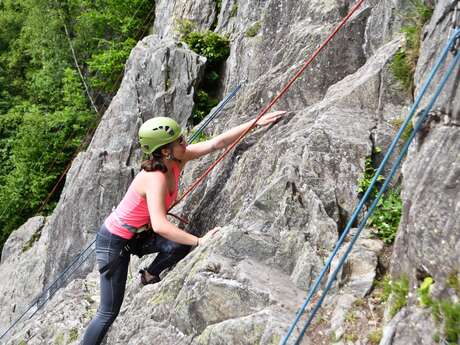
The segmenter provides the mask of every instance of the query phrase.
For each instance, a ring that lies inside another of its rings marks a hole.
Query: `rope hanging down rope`
[[[446,45],[442,53],[424,84],[412,107],[408,116],[393,140],[385,156],[375,174],[367,190],[346,226],[335,247],[314,284],[310,289],[309,293],[307,298],[298,312],[286,335],[280,345],[286,345],[289,338],[292,333],[294,328],[310,302],[332,261],[350,230],[358,215],[369,196],[376,183],[378,176],[380,176],[389,158],[393,152],[403,132],[410,122],[414,114],[433,79],[436,74],[445,61],[450,49],[460,37],[460,29],[457,30]],[[460,54],[456,54],[442,78],[431,99],[428,105],[423,111],[409,137],[406,141],[397,159],[394,163],[388,177],[385,181],[379,192],[373,201],[367,213],[358,226],[358,230],[350,242],[344,254],[341,258],[336,268],[332,273],[320,298],[316,303],[298,337],[295,344],[299,345],[314,317],[321,306],[339,271],[344,264],[353,246],[366,224],[368,219],[375,209],[382,195],[383,195],[396,172],[412,141],[416,134],[423,124],[445,85],[449,77],[453,72],[460,59]]]
[[[64,284],[70,277],[89,257],[95,250],[94,243],[95,245],[95,239],[81,252],[75,258],[42,293],[33,300],[26,309],[4,332],[0,337],[0,340],[24,318],[30,312],[29,319],[33,317],[43,306]],[[243,81],[228,94],[218,105],[213,112],[209,114],[191,137],[187,141],[189,144],[193,142],[212,120],[216,118],[222,110],[225,105],[234,97],[246,81]],[[177,216],[170,214],[175,217]]]

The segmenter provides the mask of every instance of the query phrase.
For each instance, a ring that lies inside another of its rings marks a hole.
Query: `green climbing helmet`
[[[162,146],[173,142],[182,135],[182,130],[178,123],[174,119],[166,117],[156,117],[146,121],[146,122],[142,124],[139,130],[139,142],[140,142],[142,151],[147,154],[151,153]]]

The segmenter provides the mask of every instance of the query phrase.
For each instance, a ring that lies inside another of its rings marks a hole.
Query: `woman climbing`
[[[193,246],[198,246],[210,240],[219,228],[210,229],[203,237],[198,237],[182,230],[169,222],[166,216],[170,206],[176,199],[180,172],[187,162],[228,146],[252,125],[253,120],[235,127],[209,140],[187,146],[182,130],[174,119],[163,117],[157,117],[144,122],[139,131],[139,140],[143,151],[149,158],[141,163],[141,170],[133,180],[120,204],[106,219],[96,235],[96,257],[100,272],[100,304],[96,315],[90,323],[84,336],[83,345],[100,344],[120,310],[124,296],[130,255],[121,255],[130,239],[137,233],[148,227],[154,231],[147,244],[149,252],[159,252],[157,256],[148,268],[141,271],[141,283],[145,285],[160,281],[160,273],[165,269],[175,264],[185,256]],[[273,123],[285,114],[284,110],[267,114],[259,119],[257,125],[261,126]]]

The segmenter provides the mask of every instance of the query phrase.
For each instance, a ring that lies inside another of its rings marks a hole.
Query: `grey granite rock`
[[[158,345],[193,344],[278,344],[303,300],[309,285],[319,271],[358,200],[357,185],[363,173],[365,160],[376,146],[386,147],[395,130],[390,122],[406,110],[408,99],[390,72],[389,63],[400,45],[399,26],[395,12],[405,9],[407,2],[384,2],[366,4],[281,100],[275,109],[288,109],[291,113],[276,125],[255,131],[239,145],[177,209],[192,221],[187,230],[200,235],[216,225],[224,225],[216,240],[194,251],[163,277],[162,283],[140,289],[135,274],[129,276],[125,303],[108,336],[108,344],[150,344],[153,338]],[[207,130],[212,135],[254,117],[293,75],[351,6],[351,1],[250,1],[222,0],[219,14],[213,0],[194,1],[178,0],[156,2],[155,35],[144,38],[131,53],[120,89],[103,118],[87,151],[80,154],[73,163],[58,205],[43,227],[40,239],[28,252],[34,253],[36,291],[51,281],[93,237],[100,223],[122,196],[138,168],[140,152],[134,140],[140,123],[155,115],[173,116],[184,126],[192,110],[194,92],[202,77],[205,61],[178,41],[174,28],[176,18],[192,19],[200,30],[216,25],[216,31],[229,36],[232,52],[222,68],[222,84],[218,92],[222,95],[246,78],[246,87]],[[458,78],[453,78],[441,102],[451,119],[446,124],[436,123],[413,146],[404,169],[403,197],[404,212],[395,249],[392,274],[408,273],[413,287],[421,272],[430,274],[441,284],[459,261],[459,226],[457,218],[459,204],[458,153]],[[77,279],[59,291],[50,303],[22,328],[12,333],[8,345],[23,340],[29,344],[76,343],[94,312],[98,297],[97,276],[93,259],[84,266]],[[339,328],[341,317],[355,298],[368,292],[375,274],[376,257],[382,245],[363,237],[349,261],[355,274],[343,275],[332,296],[342,298],[335,323]],[[406,344],[425,335],[430,322],[425,311],[410,306],[399,313],[385,330],[385,344]],[[416,76],[418,88],[445,39],[448,19],[445,0],[438,3],[432,20],[426,29]],[[21,242],[12,239],[6,248],[0,269],[15,288],[24,286],[24,275],[7,268],[27,234]],[[218,154],[189,164],[182,178],[182,189],[197,177]],[[6,297],[24,305],[30,293],[12,289]],[[130,268],[133,273],[149,259],[133,260]],[[9,320],[15,315],[8,304],[2,317]],[[19,263],[29,258],[19,254]],[[405,325],[416,325],[408,332]]]

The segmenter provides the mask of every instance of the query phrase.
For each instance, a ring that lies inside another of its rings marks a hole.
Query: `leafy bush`
[[[413,78],[414,72],[411,66],[408,61],[406,50],[402,47],[394,56],[390,66],[393,74],[401,83],[405,90],[412,91],[414,86]]]
[[[208,114],[210,110],[218,104],[218,100],[211,95],[216,92],[220,76],[218,71],[222,63],[228,58],[230,51],[229,42],[228,38],[222,36],[214,32],[209,30],[201,32],[193,31],[197,28],[194,23],[188,20],[183,19],[181,20],[176,20],[176,30],[181,36],[181,38],[194,52],[207,58],[207,64],[204,79],[194,97],[195,105],[192,114],[192,125],[196,125]]]
[[[446,344],[451,345],[456,345],[460,339],[460,303],[452,301],[448,299],[436,300],[430,294],[430,288],[433,283],[433,279],[430,277],[426,277],[417,291],[419,298],[420,305],[425,308],[430,307],[432,312],[433,318],[440,327],[440,331],[435,333],[434,337],[437,342],[439,342],[441,338],[444,339]],[[457,273],[448,278],[448,283],[451,287],[451,277],[455,276],[458,279]],[[454,290],[456,290],[454,285]]]
[[[372,215],[369,217],[367,225],[375,229],[374,233],[387,244],[392,244],[395,239],[401,216],[402,210],[402,201],[400,197],[400,191],[397,189],[390,189],[381,197]],[[373,163],[372,157],[367,157],[365,161],[365,165],[363,177],[358,182],[358,192],[362,194],[367,190],[376,172]],[[370,195],[369,202],[370,203],[374,200],[378,193],[378,185],[385,180],[380,174],[377,179],[377,183],[372,190]],[[380,152],[379,148],[374,154]]]
[[[368,220],[368,225],[376,229],[376,235],[380,238],[387,244],[392,244],[395,239],[400,220],[402,211],[402,202],[399,191],[389,190],[380,200],[374,212]]]
[[[190,48],[192,50],[198,54],[206,57],[211,64],[216,63],[222,62],[226,60],[230,52],[229,43],[228,39],[216,33],[211,31],[197,32],[193,31],[182,37],[184,41]]]
[[[202,121],[211,110],[213,108],[219,103],[218,100],[212,98],[203,90],[198,90],[198,91],[195,97],[195,104],[194,108],[192,112],[192,121],[193,125],[195,125]]]
[[[80,79],[76,71],[64,27],[65,22],[83,74],[93,87],[92,94],[110,97],[118,85],[118,76],[130,51],[142,31],[150,26],[152,19],[152,4],[143,0],[102,0],[98,1],[72,0],[61,2],[17,0],[5,0],[0,3],[0,207],[0,248],[11,232],[36,212],[79,147],[89,130],[94,126],[96,118],[91,109]],[[51,211],[58,197],[54,196],[44,209]]]
[[[363,176],[358,182],[358,193],[363,194],[364,194],[370,185],[372,180],[374,177],[376,171],[373,165],[372,157],[366,157],[365,162],[365,164]],[[378,192],[377,188],[375,186],[371,192],[370,197],[371,198],[375,198]],[[384,180],[383,176],[379,175],[376,182],[380,182]]]
[[[432,277],[426,277],[419,288],[418,288],[417,292],[419,300],[421,306],[426,307],[431,306],[432,304],[432,300],[430,296],[430,289],[433,283],[433,281]]]
[[[180,19],[176,18],[174,22],[174,30],[180,35],[181,39],[182,39],[188,35],[192,32],[196,31],[197,26],[196,25],[193,21],[186,19]]]
[[[442,336],[446,341],[448,345],[457,345],[460,338],[460,303],[456,303],[452,301],[448,300],[436,301],[438,302],[433,303],[432,310],[433,315],[435,319],[441,324],[442,330]]]
[[[389,276],[385,276],[381,282],[379,283],[382,287],[383,291],[381,299],[384,302],[390,301],[390,313],[391,317],[395,316],[407,303],[407,299],[409,291],[409,279],[406,277],[402,277],[399,279],[392,280]]]
[[[93,73],[94,77],[91,78],[91,85],[95,88],[109,92],[113,92],[117,86],[118,77],[123,71],[125,62],[127,59],[132,49],[137,43],[134,39],[129,38],[122,42],[106,42],[108,48],[92,55],[92,56],[88,61],[89,70]]]
[[[426,5],[423,0],[410,0],[411,8],[406,14],[402,15],[404,22],[405,20],[408,24],[403,27],[401,31],[405,34],[406,41],[404,46],[396,53],[391,63],[390,67],[395,77],[400,81],[404,88],[410,92],[413,92],[414,86],[413,78],[420,51],[420,38],[424,24],[430,19],[434,10]]]

